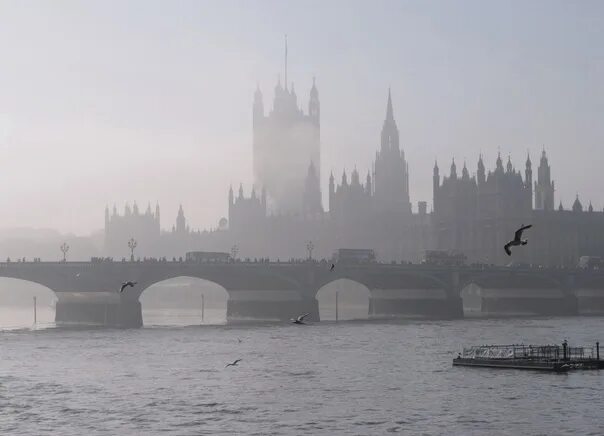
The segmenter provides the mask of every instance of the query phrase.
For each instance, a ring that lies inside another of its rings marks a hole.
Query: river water
[[[604,434],[604,372],[592,371],[558,374],[451,367],[451,360],[462,345],[490,343],[558,343],[567,338],[571,344],[591,344],[604,337],[604,318],[561,318],[378,322],[372,321],[324,322],[303,326],[276,324],[152,327],[127,330],[29,328],[0,331],[0,434],[5,435],[253,435],[370,435],[391,434],[509,435]],[[225,363],[242,358],[239,366],[226,368]]]

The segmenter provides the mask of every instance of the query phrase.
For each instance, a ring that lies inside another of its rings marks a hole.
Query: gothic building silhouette
[[[308,101],[308,109],[306,114],[299,105],[293,82],[289,85],[287,81],[287,46],[286,48],[285,82],[282,87],[280,79],[275,87],[272,110],[265,114],[262,92],[258,86],[254,95],[253,110],[253,166],[254,184],[257,189],[265,189],[270,209],[276,212],[287,213],[298,213],[304,210],[313,213],[322,212],[320,185],[321,158],[320,151],[320,105],[318,92],[314,78]]]
[[[284,86],[279,80],[275,88],[272,109],[266,114],[262,94],[258,86],[253,97],[253,184],[245,194],[241,184],[236,195],[231,186],[228,192],[228,219],[222,218],[216,229],[193,232],[187,224],[182,206],[178,210],[172,231],[161,231],[159,204],[153,214],[149,205],[145,213],[140,213],[136,204],[126,206],[123,214],[105,212],[105,255],[119,257],[128,256],[127,240],[137,238],[139,256],[182,257],[190,250],[230,252],[236,245],[239,257],[283,259],[305,257],[308,242],[313,241],[315,257],[329,257],[336,248],[373,248],[381,261],[420,261],[427,249],[460,250],[473,262],[492,264],[524,263],[574,266],[582,255],[604,257],[604,211],[594,211],[591,202],[585,211],[578,195],[568,211],[561,204],[555,209],[555,189],[548,157],[543,148],[535,181],[530,156],[517,171],[509,155],[506,161],[498,154],[493,167],[488,170],[481,154],[471,175],[466,163],[452,160],[447,172],[441,170],[436,162],[433,168],[433,199],[430,213],[426,201],[417,201],[417,211],[413,213],[410,199],[409,170],[396,122],[390,89],[387,96],[385,116],[380,135],[380,144],[369,172],[362,176],[356,168],[337,177],[332,173],[329,178],[327,211],[322,206],[319,96],[314,78],[309,95],[307,112],[301,109],[293,84],[288,86],[286,61]],[[530,244],[516,251],[512,260],[504,254],[503,247],[521,224],[534,224],[527,235]]]

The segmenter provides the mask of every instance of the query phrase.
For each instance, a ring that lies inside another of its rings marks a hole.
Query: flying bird
[[[122,284],[119,292],[122,293],[126,287],[133,287],[138,283],[135,281],[126,281],[128,282],[123,282]]]
[[[330,266],[330,271],[333,271],[335,268],[335,264],[332,263],[331,268]]]
[[[237,366],[237,364],[243,359],[238,359],[231,363],[228,363],[225,367],[225,368],[231,366]]]
[[[293,318],[291,319],[292,323],[297,324],[305,324],[304,322],[304,318],[310,314],[308,313],[301,315],[294,319]]]
[[[532,227],[532,225],[528,225],[526,226],[522,225],[515,233],[514,239],[506,244],[505,243],[504,249],[508,256],[511,256],[511,251],[510,247],[514,246],[525,245],[528,243],[528,240],[526,239],[523,240],[521,239],[523,231]]]

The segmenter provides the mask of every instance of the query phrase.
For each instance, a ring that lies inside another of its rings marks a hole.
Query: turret
[[[176,232],[180,233],[184,233],[187,231],[186,222],[183,209],[181,204],[179,207],[178,213],[176,221]]]
[[[106,205],[105,212],[105,227],[107,228],[108,225],[110,220],[109,214],[109,210],[108,205]]]
[[[351,185],[355,185],[356,186],[360,185],[360,181],[359,174],[356,168],[357,167],[355,167],[351,175]]]
[[[462,171],[462,180],[469,180],[469,173],[466,166],[466,162],[464,160],[464,163]]]
[[[241,182],[240,185],[238,195],[238,199],[241,200],[244,198],[243,189]]]
[[[150,202],[149,200],[148,205],[148,206],[145,213],[146,216],[151,216],[152,214]]]
[[[583,211],[583,207],[579,199],[579,197],[577,193],[576,198],[573,204],[572,209],[573,212],[581,212]]]
[[[453,157],[452,162],[450,169],[450,178],[453,179],[457,179],[457,177],[456,166],[455,161]]]
[[[160,218],[160,208],[158,202],[156,204],[155,218],[159,226]]]
[[[366,187],[365,185],[366,192],[368,195],[372,195],[372,183],[370,171],[367,172],[366,181]]]
[[[513,170],[513,166],[511,162],[511,158],[512,157],[508,156],[508,161],[506,167],[506,169],[507,173],[511,173]]]
[[[525,187],[529,189],[532,189],[532,164],[530,158],[530,156],[527,152],[527,159],[525,167]]]
[[[341,185],[342,187],[347,186],[348,186],[346,171],[344,169],[342,176]]]
[[[480,154],[479,157],[477,168],[477,180],[479,185],[484,184],[486,180],[486,176],[484,162],[483,164],[482,154]]]
[[[131,209],[129,203],[126,203],[124,211],[124,215],[126,216],[130,216],[132,214]]]
[[[133,214],[137,216],[138,214],[139,216],[139,211],[136,201],[134,201],[133,206]]]
[[[496,172],[503,172],[503,166],[501,156],[499,152],[498,151],[498,156],[496,162]]]
[[[555,190],[554,181],[551,180],[550,168],[545,150],[543,150],[540,160],[540,164],[538,170],[537,180],[534,184],[535,190],[535,208],[545,210],[554,210],[554,194]]]

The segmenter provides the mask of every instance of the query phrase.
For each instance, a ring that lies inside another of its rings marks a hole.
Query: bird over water
[[[119,292],[122,293],[123,293],[124,289],[129,286],[129,287],[133,287],[138,283],[135,281],[126,281],[128,282],[123,282],[122,284]]]
[[[514,239],[505,244],[504,249],[508,256],[511,256],[512,253],[510,247],[514,246],[525,245],[529,242],[528,241],[527,239],[521,240],[523,231],[532,227],[530,224],[525,226],[523,224],[515,233]]]

